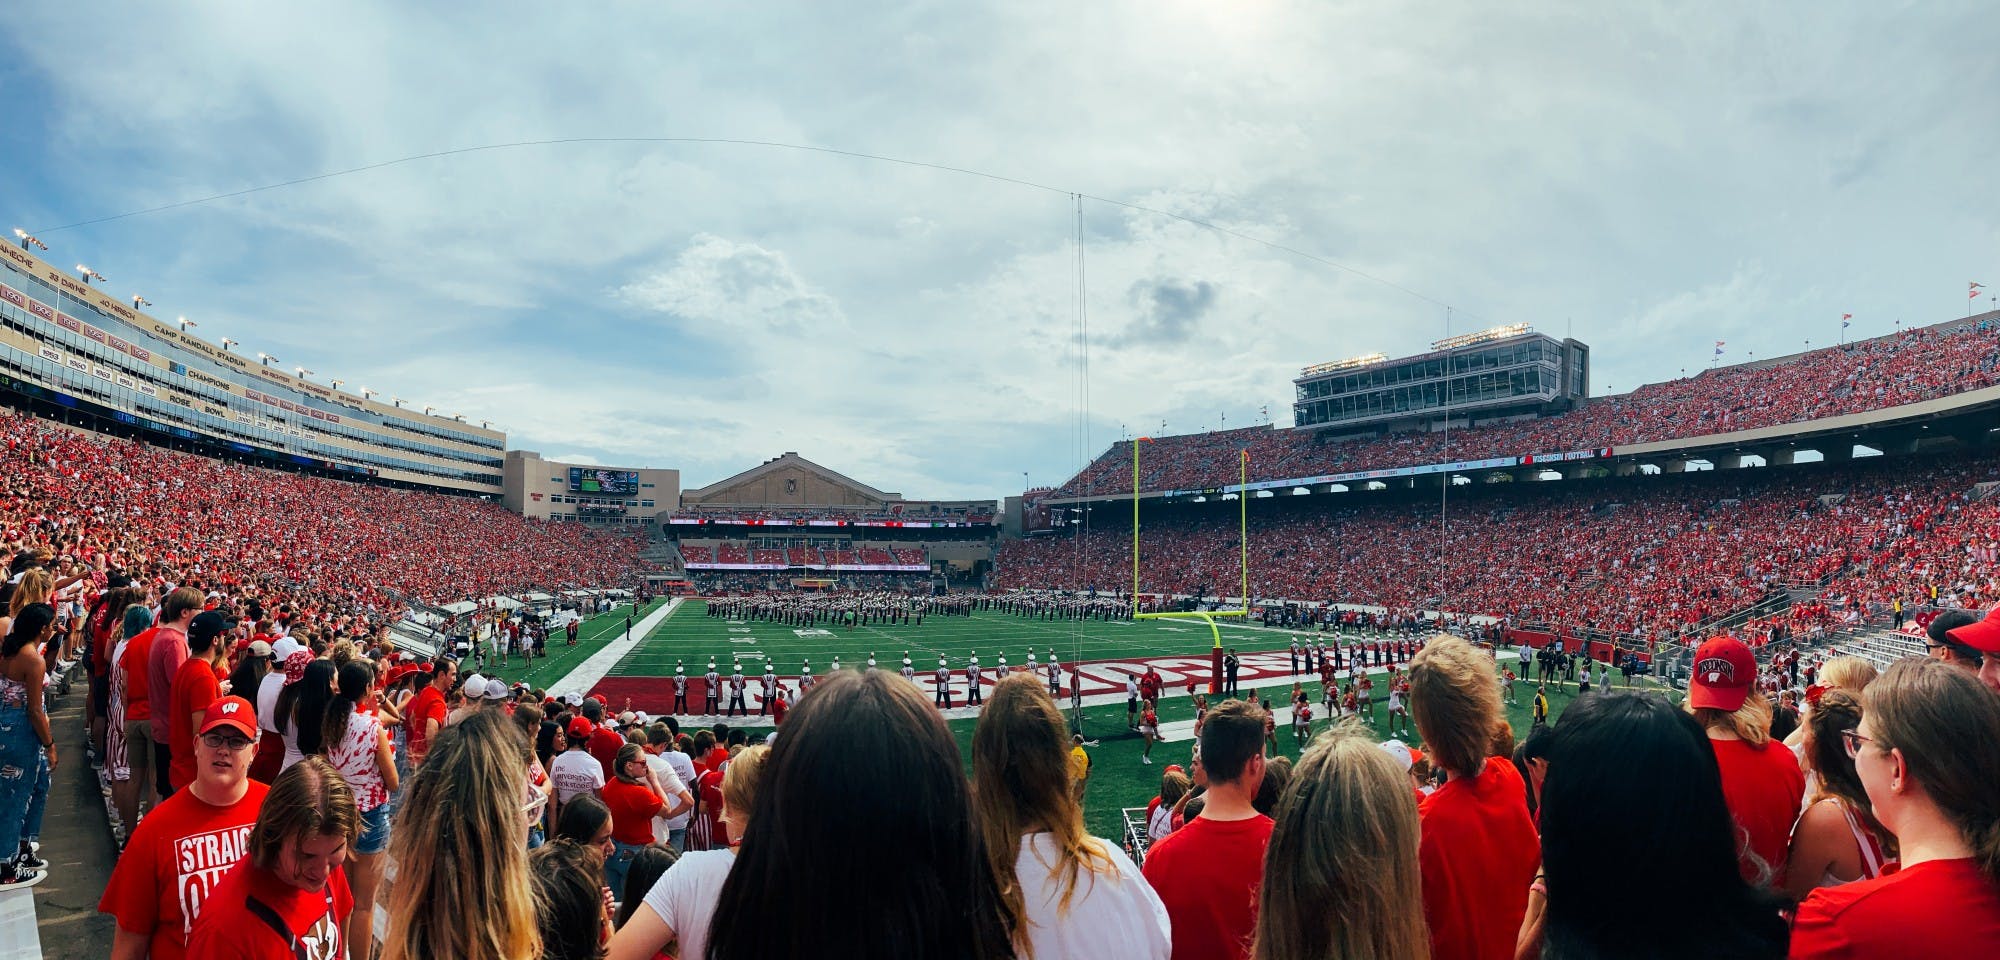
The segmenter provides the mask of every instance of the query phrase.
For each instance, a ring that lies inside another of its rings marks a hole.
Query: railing
[[[1147,809],[1143,807],[1120,808],[1125,830],[1125,848],[1136,864],[1142,864],[1150,843]]]

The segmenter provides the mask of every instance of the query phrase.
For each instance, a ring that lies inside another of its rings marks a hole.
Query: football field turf
[[[838,660],[843,667],[860,667],[872,653],[884,669],[899,669],[907,651],[919,675],[929,676],[941,654],[957,673],[975,651],[989,673],[1003,654],[1011,667],[1023,665],[1029,652],[1044,660],[1052,646],[1063,664],[1169,656],[1208,657],[1214,641],[1208,627],[1198,622],[1152,621],[1057,621],[987,611],[965,616],[925,616],[923,623],[801,627],[766,621],[708,618],[702,600],[686,603],[612,669],[612,676],[671,676],[678,661],[684,661],[689,675],[704,673],[711,657],[725,676],[735,660],[742,660],[746,675],[760,675],[767,659],[779,675],[795,676],[806,657],[818,674]],[[1277,649],[1288,644],[1288,632],[1225,625],[1222,641],[1243,651]]]
[[[810,628],[763,621],[739,621],[707,617],[701,600],[689,600],[680,606],[610,670],[613,678],[671,677],[677,661],[684,661],[690,678],[704,673],[712,656],[724,675],[739,658],[753,690],[767,658],[781,677],[796,677],[803,658],[810,658],[815,673],[823,673],[837,658],[843,668],[860,669],[872,651],[882,669],[897,670],[907,649],[926,695],[939,654],[948,658],[963,705],[963,667],[974,650],[989,673],[1004,652],[1011,667],[1021,665],[1031,647],[1039,658],[1053,645],[1064,664],[1174,657],[1207,659],[1214,641],[1208,627],[1197,621],[1050,621],[983,611],[968,617],[926,617],[924,623]],[[1110,702],[1085,703],[1080,720],[1093,763],[1084,803],[1091,833],[1115,840],[1123,835],[1120,807],[1143,806],[1158,791],[1160,776],[1168,763],[1188,764],[1191,742],[1187,733],[1153,747],[1153,765],[1142,764],[1143,739],[1127,728],[1124,701],[1115,695]],[[1244,626],[1222,627],[1223,643],[1245,654],[1285,649],[1292,632]],[[1256,689],[1280,711],[1276,753],[1296,759],[1302,749],[1292,734],[1285,702],[1290,682]],[[1158,706],[1162,725],[1185,724],[1193,717],[1191,698],[1171,683]],[[1532,684],[1516,683],[1516,703],[1504,707],[1517,736],[1525,736],[1531,727]],[[970,771],[970,741],[976,718],[956,718],[948,721]],[[1549,687],[1552,722],[1576,695],[1573,685]],[[1304,683],[1315,712],[1312,729],[1316,734],[1330,726],[1320,704],[1320,684]],[[1381,740],[1391,737],[1387,705],[1378,701],[1370,725]],[[770,728],[768,718],[750,716],[731,723],[759,735]],[[1421,747],[1421,738],[1397,732],[1405,740]],[[1072,716],[1066,697],[1061,703],[1066,718]],[[1642,689],[1660,689],[1642,679]]]

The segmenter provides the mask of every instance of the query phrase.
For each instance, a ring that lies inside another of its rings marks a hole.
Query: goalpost
[[[1131,600],[1134,620],[1198,620],[1210,626],[1212,636],[1211,669],[1208,691],[1212,696],[1222,692],[1224,647],[1217,618],[1240,618],[1247,621],[1250,614],[1247,555],[1247,471],[1248,449],[1239,449],[1239,486],[1237,492],[1239,508],[1240,608],[1229,610],[1144,613],[1139,611],[1141,577],[1140,556],[1140,444],[1154,442],[1148,437],[1139,437],[1132,442],[1133,473],[1132,492],[1132,553],[1133,575]]]

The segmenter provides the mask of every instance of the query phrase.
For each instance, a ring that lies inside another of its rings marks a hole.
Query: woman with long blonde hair
[[[1419,960],[1429,956],[1428,932],[1421,908],[1422,892],[1418,866],[1419,818],[1406,773],[1371,739],[1359,721],[1349,720],[1321,734],[1308,745],[1280,798],[1265,859],[1253,954],[1254,960]]]
[[[514,960],[542,955],[526,850],[528,819],[522,808],[526,787],[521,733],[498,711],[477,713],[438,734],[408,786],[391,831],[390,854],[398,872],[387,901],[389,920],[380,960]]]
[[[1122,849],[1085,833],[1081,809],[1067,786],[1067,732],[1060,713],[1044,688],[1030,673],[1005,676],[995,687],[981,713],[973,737],[973,804],[1008,932],[1018,956],[1038,960],[1116,956],[1166,958],[1171,950],[1167,909]]]

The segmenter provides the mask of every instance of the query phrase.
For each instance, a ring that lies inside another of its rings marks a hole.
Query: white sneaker
[[[1149,757],[1143,756],[1141,759],[1143,764],[1149,765],[1153,764]]]

